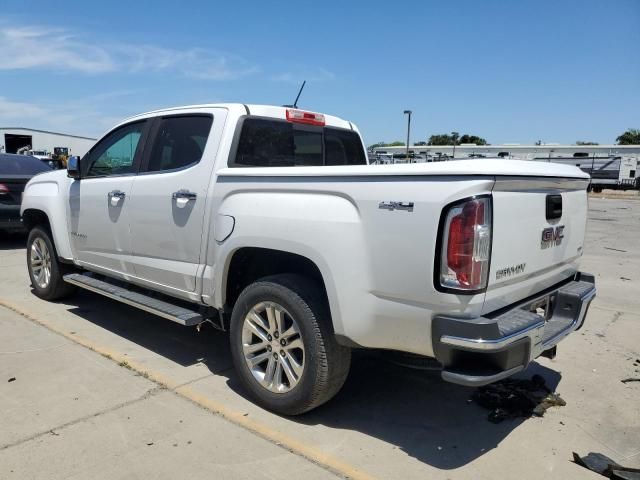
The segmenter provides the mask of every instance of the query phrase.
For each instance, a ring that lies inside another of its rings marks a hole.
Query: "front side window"
[[[146,171],[151,172],[156,172],[184,168],[197,163],[201,160],[213,120],[210,115],[200,115],[196,116],[179,116],[162,118],[154,140]]]
[[[144,128],[145,122],[139,122],[122,127],[110,134],[104,139],[96,145],[88,155],[88,168],[86,176],[91,177],[136,173],[136,167],[134,162]]]
[[[359,136],[355,132],[336,128],[296,124],[286,121],[258,118],[246,118],[242,125],[235,156],[229,166],[234,167],[264,167],[342,165],[366,164],[366,159]]]

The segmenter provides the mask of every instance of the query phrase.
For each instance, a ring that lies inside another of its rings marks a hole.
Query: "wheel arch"
[[[54,227],[48,214],[44,210],[37,208],[26,208],[22,214],[22,221],[25,228],[29,231],[38,226],[44,227],[50,234],[57,256],[64,261],[72,258],[68,236],[66,236],[66,229],[54,228]]]
[[[284,250],[251,246],[243,246],[232,251],[228,256],[224,266],[220,291],[221,297],[221,303],[226,308],[231,309],[243,289],[251,283],[261,278],[273,275],[288,273],[302,275],[317,283],[331,314],[333,330],[340,333],[342,329],[338,327],[339,321],[338,309],[335,297],[332,293],[333,284],[316,261],[302,254]]]
[[[23,224],[27,230],[31,230],[36,226],[41,225],[45,226],[51,232],[51,227],[49,218],[45,212],[41,210],[33,208],[28,208],[23,212],[22,216],[22,220]]]

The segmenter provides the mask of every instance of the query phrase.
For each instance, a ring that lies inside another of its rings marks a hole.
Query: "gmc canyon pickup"
[[[300,414],[321,405],[337,393],[347,378],[352,348],[386,349],[438,360],[445,380],[465,385],[483,385],[515,374],[541,354],[552,355],[559,340],[583,325],[588,306],[595,295],[594,276],[578,271],[586,226],[588,176],[575,167],[508,160],[478,160],[402,165],[369,165],[361,137],[353,123],[331,116],[284,107],[235,104],[216,104],[167,109],[132,117],[113,128],[81,159],[70,159],[67,170],[38,175],[27,184],[20,213],[28,230],[27,266],[35,295],[55,301],[81,287],[190,327],[207,322],[228,332],[234,365],[248,394],[260,405],[283,414]]]

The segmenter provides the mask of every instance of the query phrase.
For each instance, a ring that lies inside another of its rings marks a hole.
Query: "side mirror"
[[[67,161],[67,171],[68,177],[72,178],[76,180],[80,180],[80,157],[76,156],[70,156]]]

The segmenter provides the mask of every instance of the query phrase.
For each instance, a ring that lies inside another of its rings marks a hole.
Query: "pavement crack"
[[[117,404],[110,407],[75,419],[57,426],[49,428],[24,438],[6,444],[0,445],[0,452],[29,442],[47,435],[59,436],[62,431],[72,426],[86,421],[121,409],[148,399],[160,392],[167,391],[164,387],[158,386],[147,391],[140,397]]]

